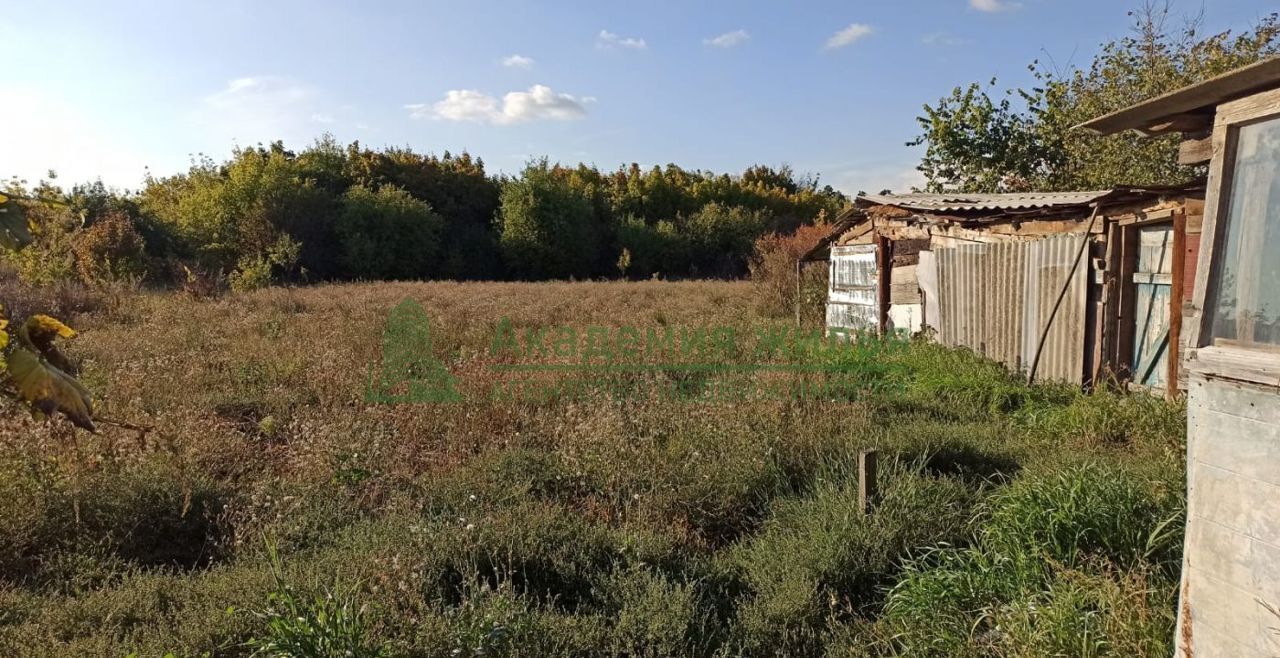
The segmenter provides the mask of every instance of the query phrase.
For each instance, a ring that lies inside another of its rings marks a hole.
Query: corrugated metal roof
[[[981,194],[949,193],[943,194],[921,193],[859,196],[857,200],[921,211],[988,211],[1080,206],[1087,205],[1111,194],[1113,190],[1098,190],[1096,191]]]

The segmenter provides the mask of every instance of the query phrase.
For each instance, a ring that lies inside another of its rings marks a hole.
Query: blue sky
[[[157,176],[183,170],[197,152],[223,159],[234,145],[281,139],[299,149],[324,132],[373,146],[407,145],[424,152],[468,151],[483,158],[491,171],[515,172],[533,155],[609,168],[632,162],[738,172],[752,163],[787,164],[848,192],[910,187],[920,150],[903,145],[916,134],[919,108],[962,84],[998,77],[1002,85],[1028,82],[1027,64],[1033,59],[1083,67],[1102,41],[1125,34],[1135,0],[934,0],[775,2],[716,0],[625,2],[405,2],[253,1],[114,3],[75,0],[53,3],[0,1],[0,177],[16,176],[34,181],[53,168],[64,185],[99,177],[113,186],[137,188],[147,167]],[[1204,5],[1206,29],[1245,28],[1276,6],[1264,0],[1214,0]],[[1183,0],[1177,10],[1195,12],[1201,5]]]

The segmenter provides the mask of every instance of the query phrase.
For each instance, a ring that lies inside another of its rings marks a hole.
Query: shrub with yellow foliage
[[[27,405],[36,417],[50,417],[60,412],[76,426],[91,432],[96,431],[93,421],[93,403],[91,393],[72,376],[76,369],[73,363],[57,346],[56,339],[73,339],[78,333],[55,318],[40,314],[29,317],[14,333],[13,346],[6,330],[9,324],[0,307],[0,373],[12,387],[16,398]]]

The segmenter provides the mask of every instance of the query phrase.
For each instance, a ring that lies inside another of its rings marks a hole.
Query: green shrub
[[[33,241],[21,249],[15,251],[0,247],[0,256],[7,265],[13,268],[24,283],[37,286],[48,286],[77,279],[73,247],[80,218],[73,215],[67,207],[59,204],[31,201],[11,202],[20,203],[24,208],[28,222],[39,229],[32,231]],[[38,195],[54,195],[58,190],[41,187],[34,192]]]
[[[301,245],[285,235],[281,235],[264,253],[242,257],[228,279],[231,288],[238,292],[246,292],[261,289],[269,286],[276,280],[277,274],[293,270],[297,265],[300,255]]]
[[[1181,538],[1180,497],[1154,490],[1149,483],[1117,467],[1085,464],[1046,474],[1023,476],[993,496],[973,545],[960,550],[942,547],[913,559],[889,596],[883,620],[901,655],[921,656],[1014,655],[1109,655],[1120,646],[1129,648],[1113,655],[1167,655],[1170,648]]]
[[[583,191],[573,186],[544,159],[527,164],[520,178],[507,181],[501,189],[500,232],[500,245],[509,271],[519,278],[530,279],[589,277],[596,273],[600,237],[591,200]]]
[[[1100,557],[1120,566],[1133,565],[1144,559],[1160,563],[1176,562],[1182,544],[1180,534],[1168,521],[1181,515],[1182,497],[1157,490],[1153,483],[1140,479],[1122,468],[1091,463],[1086,463],[1041,476],[1021,478],[995,495],[991,503],[991,514],[983,529],[981,540],[983,545],[996,552],[1035,561],[1047,560],[1072,567],[1092,557]]]
[[[686,218],[684,224],[690,249],[692,273],[701,276],[738,276],[747,272],[747,263],[753,252],[754,244],[772,222],[771,213],[767,210],[750,209],[740,206],[730,206],[712,201]]]
[[[599,597],[614,622],[611,631],[612,650],[618,655],[659,657],[705,655],[717,639],[717,631],[704,605],[697,585],[690,582],[673,582],[649,567],[636,565],[616,571],[601,583]]]
[[[656,276],[682,276],[688,271],[689,251],[687,240],[672,221],[662,220],[649,224],[639,217],[629,216],[621,220],[617,228],[617,240],[620,248],[630,254],[631,261],[625,273],[632,278],[648,278]]]
[[[745,647],[756,653],[796,651],[821,639],[817,632],[828,618],[846,616],[878,604],[883,589],[892,583],[906,557],[934,542],[964,537],[976,497],[958,479],[929,477],[916,470],[892,464],[881,472],[883,498],[868,517],[859,513],[856,478],[837,471],[819,479],[807,496],[779,499],[761,533],[735,548],[731,560],[750,593],[739,607],[736,632]]]
[[[123,211],[111,211],[100,216],[88,227],[76,233],[72,241],[72,249],[80,279],[86,283],[142,278],[147,274],[147,263],[146,246],[131,217]]]
[[[365,610],[356,600],[354,590],[333,584],[324,588],[322,592],[305,594],[286,581],[276,551],[268,546],[275,588],[268,596],[266,607],[252,613],[266,629],[262,634],[249,640],[246,644],[256,658],[376,658],[385,654],[383,648],[370,642],[365,620]]]

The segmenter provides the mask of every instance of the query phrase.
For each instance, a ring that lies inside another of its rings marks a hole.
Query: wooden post
[[[1117,222],[1110,222],[1107,228],[1104,261],[1100,339],[1101,351],[1100,366],[1094,374],[1094,387],[1101,383],[1110,385],[1121,368],[1120,357],[1121,351],[1118,346],[1121,292],[1123,284],[1120,272],[1121,266],[1122,238],[1123,229]]]
[[[877,450],[864,450],[859,453],[858,461],[859,481],[859,509],[863,515],[869,514],[877,501],[878,495],[876,478],[877,474]]]
[[[877,287],[879,332],[882,337],[888,334],[891,299],[890,293],[892,262],[892,243],[886,236],[877,236],[877,252],[878,274]]]
[[[1168,396],[1172,398],[1177,396],[1179,389],[1178,378],[1181,366],[1181,341],[1183,318],[1183,299],[1185,295],[1186,225],[1186,217],[1185,210],[1178,210],[1173,215],[1173,243],[1172,247],[1173,257],[1171,278],[1169,328],[1167,352],[1168,370],[1166,375]]]
[[[797,328],[801,326],[802,322],[802,294],[803,288],[802,284],[803,266],[803,261],[798,259],[795,265],[795,274],[796,278],[795,289],[795,323]]]
[[[1116,324],[1117,374],[1120,379],[1126,382],[1132,380],[1134,374],[1132,370],[1134,354],[1134,344],[1136,329],[1136,287],[1133,282],[1133,275],[1137,268],[1139,239],[1137,229],[1132,226],[1126,226],[1120,231],[1121,240],[1120,263],[1117,272],[1119,297],[1117,307],[1118,312]]]

